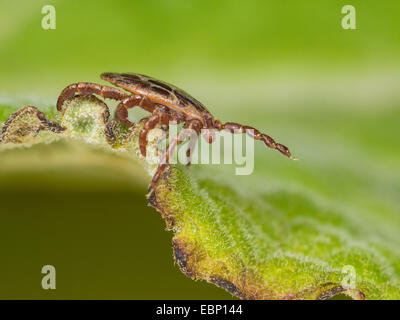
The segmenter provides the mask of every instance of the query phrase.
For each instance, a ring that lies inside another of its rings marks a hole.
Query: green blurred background
[[[156,0],[152,1],[1,0],[0,5],[0,105],[54,105],[59,92],[68,84],[79,81],[105,82],[99,80],[100,73],[107,71],[144,73],[177,85],[189,92],[207,106],[217,118],[226,121],[236,121],[257,126],[291,148],[294,154],[309,163],[300,169],[290,169],[258,145],[256,163],[265,159],[271,162],[271,176],[286,181],[297,180],[324,196],[364,205],[370,209],[384,205],[386,211],[398,212],[400,205],[398,198],[400,170],[398,132],[400,113],[400,1],[317,1]],[[146,182],[117,181],[110,175],[96,178],[96,184],[110,186],[104,190],[78,190],[68,187],[66,192],[41,193],[39,188],[27,189],[4,182],[1,198],[1,230],[0,298],[146,298],[162,299],[231,298],[229,294],[206,282],[195,282],[185,277],[173,263],[171,243],[172,234],[165,231],[165,225],[159,214],[145,205]],[[63,174],[55,172],[51,180],[41,183],[51,189],[55,185],[92,184],[94,177],[77,170],[65,184]],[[44,264],[53,264],[57,270],[57,290],[42,291],[40,270]],[[357,13],[357,30],[343,30],[341,8],[346,4],[354,5]],[[56,7],[56,30],[42,30],[42,6],[51,4]],[[38,176],[25,176],[26,181],[41,180]],[[375,200],[364,200],[371,194],[377,195]],[[358,190],[354,195],[347,192],[352,188]],[[22,191],[27,200],[19,201]]]

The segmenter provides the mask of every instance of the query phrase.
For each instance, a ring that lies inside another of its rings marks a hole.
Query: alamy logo
[[[42,7],[41,13],[46,15],[42,18],[41,24],[43,29],[45,30],[56,29],[56,10],[54,6],[50,5],[46,5]]]
[[[350,5],[346,5],[342,7],[341,13],[346,15],[342,18],[342,28],[345,29],[356,29],[356,10],[354,6]]]
[[[248,128],[245,133],[238,131],[233,134],[226,131],[220,131],[213,129],[203,129],[199,132],[192,129],[184,128],[178,132],[178,128],[176,124],[170,122],[168,132],[163,132],[159,129],[150,130],[160,137],[157,144],[157,148],[165,155],[160,157],[155,157],[153,152],[149,149],[146,153],[146,160],[152,164],[162,164],[164,163],[175,164],[179,163],[184,164],[212,164],[216,165],[221,164],[232,164],[237,166],[235,170],[235,175],[250,175],[254,169],[254,139],[251,137],[254,136],[254,130]],[[182,141],[176,141],[177,144],[182,144],[175,153],[169,154],[167,145],[175,142],[168,142],[167,137],[184,137]],[[211,135],[212,143],[208,142]]]
[[[50,265],[46,265],[42,267],[41,273],[46,275],[42,278],[41,284],[43,289],[47,290],[50,289],[56,289],[56,270],[54,266]]]
[[[356,271],[353,265],[346,265],[341,269],[343,275],[344,273],[344,276],[341,282],[342,287],[346,289],[352,289],[356,288]]]

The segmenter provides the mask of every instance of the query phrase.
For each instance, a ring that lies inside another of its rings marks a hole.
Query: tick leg
[[[154,176],[153,177],[151,184],[151,188],[153,188],[157,182],[161,175],[165,169],[177,146],[185,140],[192,132],[191,130],[183,130],[179,132],[179,133],[170,143],[166,151],[160,161],[160,163]],[[191,129],[196,130],[197,133],[200,129],[200,124],[196,121],[192,121],[185,124],[184,129]]]
[[[281,144],[277,143],[274,139],[267,135],[260,132],[256,129],[252,127],[248,126],[244,126],[240,124],[236,123],[229,122],[224,124],[220,124],[217,121],[218,130],[226,130],[232,133],[242,133],[246,132],[249,136],[256,140],[261,140],[269,147],[277,150],[287,157],[292,158],[291,153],[287,147]]]
[[[192,121],[189,126],[190,128],[195,130],[196,132],[196,134],[190,136],[189,145],[188,150],[187,148],[186,154],[188,161],[186,165],[188,165],[188,167],[191,163],[192,155],[198,139],[199,135],[201,131],[201,123],[196,121]]]
[[[141,107],[145,110],[150,112],[154,112],[153,111],[155,107],[155,103],[146,97],[141,95],[136,94],[132,94],[123,99],[118,105],[115,113],[115,117],[124,124],[130,127],[134,125],[131,121],[128,120],[128,109],[137,106]]]
[[[193,120],[185,125],[184,129],[190,129],[195,131],[189,131],[188,135],[190,135],[189,140],[189,144],[188,148],[186,152],[187,160],[188,161],[186,165],[189,166],[191,163],[192,155],[198,139],[201,131],[201,123],[195,120]]]
[[[117,100],[122,100],[130,96],[129,95],[115,88],[96,84],[92,83],[82,82],[78,82],[80,83],[75,83],[70,85],[63,90],[60,95],[57,102],[57,110],[61,111],[62,106],[65,101],[74,97],[75,93],[85,94],[83,95],[95,94],[99,95],[104,98],[107,98]]]
[[[141,154],[145,157],[146,157],[147,136],[149,132],[150,131],[155,128],[158,124],[164,125],[168,129],[171,118],[168,114],[162,112],[158,112],[158,108],[151,117],[149,117],[140,133],[139,138],[139,142]],[[167,133],[168,135],[168,130]]]
[[[191,163],[192,155],[198,139],[198,131],[197,134],[190,137],[189,146],[186,152],[186,154],[188,161],[186,165],[188,165],[188,167]]]
[[[159,115],[153,115],[146,121],[144,126],[140,133],[139,138],[139,144],[141,153],[143,157],[147,157],[146,156],[147,136],[148,132],[153,129],[155,128],[155,127],[159,122]]]

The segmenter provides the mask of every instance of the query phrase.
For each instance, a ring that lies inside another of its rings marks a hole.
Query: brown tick
[[[72,84],[65,88],[60,95],[57,102],[57,108],[60,112],[63,102],[74,97],[76,92],[85,95],[96,94],[102,97],[120,101],[117,107],[115,115],[117,119],[127,126],[135,125],[128,120],[128,109],[138,106],[153,114],[145,119],[145,123],[139,137],[141,154],[146,157],[147,133],[158,125],[168,126],[170,122],[178,124],[185,122],[183,129],[191,129],[202,135],[208,143],[212,143],[214,138],[213,129],[220,131],[225,130],[234,133],[246,133],[255,139],[263,141],[268,147],[273,148],[290,158],[291,154],[288,148],[276,142],[269,136],[260,132],[255,128],[231,122],[223,123],[214,119],[210,112],[198,101],[182,90],[174,86],[147,76],[133,73],[102,73],[101,78],[129,92],[129,94],[116,88],[93,83],[81,82]],[[169,144],[165,153],[152,180],[152,187],[156,183],[178,144],[182,143],[188,136],[189,130],[182,130]],[[190,139],[192,146],[197,139]],[[190,147],[187,154],[190,160]]]

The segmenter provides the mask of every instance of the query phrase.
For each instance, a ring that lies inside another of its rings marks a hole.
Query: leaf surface
[[[388,165],[375,171],[369,170],[372,162],[380,156],[379,150],[371,156],[370,149],[385,148],[384,144],[365,147],[363,139],[353,132],[345,143],[354,147],[338,150],[337,139],[328,136],[310,137],[304,129],[292,143],[306,146],[299,156],[302,160],[298,162],[288,160],[257,144],[255,170],[251,176],[235,176],[233,166],[193,165],[189,168],[179,165],[169,167],[153,191],[149,192],[149,204],[156,208],[165,219],[167,227],[174,232],[173,243],[175,261],[188,277],[207,280],[242,299],[325,299],[344,293],[355,299],[400,299],[399,275],[400,271],[400,228],[399,203],[397,198],[399,170],[391,170],[395,161],[386,160]],[[84,98],[72,101],[58,118],[46,111],[48,118],[67,128],[62,132],[55,132],[45,126],[39,130],[35,112],[31,114],[33,121],[13,122],[2,135],[3,143],[0,147],[3,186],[10,171],[43,170],[76,164],[88,168],[98,163],[107,163],[110,171],[101,174],[123,174],[136,183],[148,183],[150,176],[144,174],[145,170],[152,174],[156,166],[147,162],[139,156],[137,136],[140,125],[131,132],[117,123],[109,127],[107,110],[99,101]],[[5,143],[5,135],[22,131],[17,126],[30,126],[35,130],[33,135],[24,133],[25,140]],[[313,145],[322,146],[320,153],[311,152]],[[150,148],[155,148],[156,137],[151,138]],[[363,121],[366,127],[372,124],[367,116]],[[333,142],[327,148],[322,139]],[[93,176],[100,174],[94,167]],[[47,161],[41,161],[44,153]],[[4,111],[1,121],[6,119]],[[343,123],[344,131],[349,128]]]

